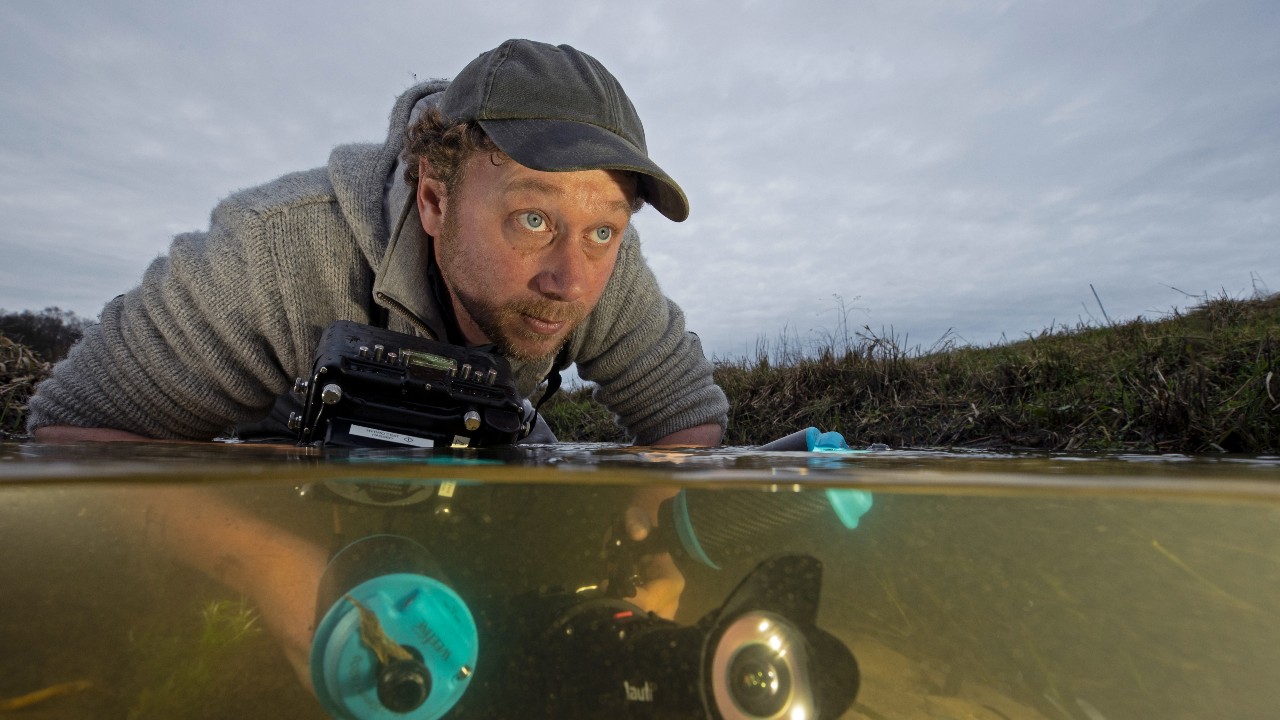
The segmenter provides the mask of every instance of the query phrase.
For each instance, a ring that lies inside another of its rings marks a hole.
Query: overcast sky
[[[715,357],[736,358],[786,334],[801,344],[840,332],[842,306],[850,330],[866,325],[926,348],[945,335],[979,345],[1022,337],[1052,325],[1102,317],[1091,283],[1112,320],[1161,315],[1207,292],[1244,296],[1280,285],[1280,2],[984,1],[711,2],[664,0],[630,3],[488,0],[484,2],[181,2],[0,0],[0,309],[39,309],[53,304],[95,317],[105,301],[133,286],[175,233],[207,227],[212,205],[232,191],[324,163],[335,144],[382,140],[393,99],[418,78],[449,77],[478,54],[513,36],[574,45],[600,59],[623,83],[645,123],[652,157],[680,182],[692,201],[692,218],[676,225],[649,208],[636,217],[652,267]]]

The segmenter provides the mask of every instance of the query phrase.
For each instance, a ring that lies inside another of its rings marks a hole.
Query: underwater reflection
[[[856,658],[860,681],[845,718],[970,716],[982,718],[1269,717],[1280,698],[1269,677],[1280,658],[1280,515],[1274,458],[1131,458],[877,452],[837,457],[728,448],[711,451],[648,451],[608,446],[535,447],[512,455],[384,453],[314,454],[287,447],[61,448],[0,444],[0,699],[25,699],[31,717],[330,717],[312,692],[312,628],[339,599],[322,597],[320,579],[342,549],[369,537],[404,537],[428,553],[433,567],[417,571],[446,585],[476,618],[477,654],[467,688],[444,716],[469,717],[534,696],[555,717],[574,717],[599,682],[623,708],[604,716],[624,716],[674,693],[700,718],[706,702],[730,702],[746,713],[811,712],[790,687],[826,659],[800,666],[783,662],[794,636],[744,635],[779,613],[776,607],[725,614],[738,588],[759,566],[779,556],[810,558],[821,566],[821,588],[755,592],[767,604],[788,596],[813,602],[814,623],[790,621],[811,647],[818,628]],[[626,600],[589,594],[633,581],[641,558],[657,550],[670,553],[684,583],[674,618],[616,617]],[[637,487],[672,486],[653,531],[642,541],[619,541],[618,519]],[[206,553],[204,570],[173,558],[172,544],[212,530],[223,536],[217,543],[187,539]],[[685,649],[656,665],[685,668],[682,679],[660,678],[641,636]],[[254,571],[272,574],[280,592],[258,599],[238,589],[239,578]],[[425,655],[428,643],[398,637],[383,608],[348,590],[343,592],[380,615],[386,636]],[[829,492],[835,490],[871,500],[847,523]],[[725,636],[757,649],[702,665]],[[275,538],[235,552],[238,533],[269,525]],[[551,642],[550,628],[573,628],[574,642]],[[351,604],[353,638],[361,644],[359,608]],[[719,701],[708,677],[726,677]]]

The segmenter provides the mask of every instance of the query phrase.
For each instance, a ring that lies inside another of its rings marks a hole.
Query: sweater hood
[[[387,214],[384,210],[384,198],[393,183],[403,183],[403,179],[395,176],[395,168],[404,144],[404,132],[415,104],[424,97],[443,91],[449,85],[447,80],[430,80],[411,87],[399,96],[390,113],[387,137],[383,144],[354,144],[337,146],[331,153],[328,165],[328,175],[340,207],[354,234],[361,251],[372,267],[378,267],[387,248],[389,229]]]

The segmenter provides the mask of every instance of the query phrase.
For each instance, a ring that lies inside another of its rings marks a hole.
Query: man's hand
[[[670,552],[641,557],[638,569],[641,581],[637,586],[635,595],[628,599],[644,610],[669,620],[674,619],[685,584],[685,579],[676,566]],[[643,541],[657,524],[658,510],[661,503],[679,492],[677,487],[644,487],[637,491],[624,515],[625,526],[628,537],[634,541]]]
[[[674,619],[686,583],[669,552],[641,557],[639,571],[641,582],[630,600],[643,609],[669,620]],[[679,487],[645,487],[637,491],[625,513],[624,518],[627,533],[632,541],[643,541],[658,523],[658,513],[661,503],[677,494]],[[688,428],[668,435],[653,443],[653,447],[713,447],[719,445],[723,432],[718,424],[711,423]]]

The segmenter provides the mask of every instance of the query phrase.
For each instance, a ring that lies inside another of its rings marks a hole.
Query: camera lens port
[[[731,661],[727,681],[730,696],[741,709],[753,716],[765,718],[777,716],[786,706],[790,699],[792,691],[792,678],[784,657],[779,656],[778,652],[762,644],[752,644],[739,651]]]
[[[785,718],[812,718],[816,716],[816,704],[809,671],[809,659],[803,631],[785,618],[765,611],[753,611],[741,615],[728,623],[716,642],[711,668],[711,689],[719,716],[725,720],[771,720]]]

